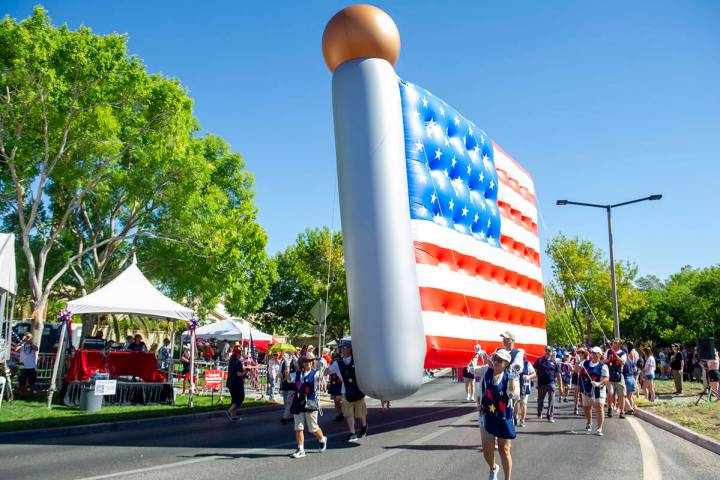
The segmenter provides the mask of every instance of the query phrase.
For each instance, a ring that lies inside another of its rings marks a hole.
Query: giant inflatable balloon
[[[328,23],[323,36],[323,55],[333,75],[333,107],[338,176],[353,350],[360,388],[375,398],[394,399],[409,395],[421,386],[423,368],[463,367],[472,359],[478,343],[488,352],[501,345],[500,333],[511,331],[528,355],[540,355],[546,340],[535,195],[532,177],[473,123],[431,92],[399,78],[393,67],[399,56],[400,38],[395,22],[383,11],[370,5],[352,5],[337,13]]]

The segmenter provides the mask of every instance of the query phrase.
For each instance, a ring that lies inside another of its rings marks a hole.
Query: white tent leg
[[[194,367],[196,346],[195,337],[195,333],[193,329],[191,332],[190,339],[191,345],[190,349],[191,353],[190,364],[190,387],[188,399],[188,405],[191,409],[193,406],[193,395],[195,387],[194,376]]]
[[[61,361],[64,361],[65,341],[67,323],[63,321],[60,334],[58,351],[57,351],[50,383],[48,390],[47,404],[48,408],[51,408],[57,380],[58,368]]]
[[[177,321],[173,320],[172,329],[170,351],[170,357],[168,367],[168,380],[172,388],[174,388],[174,349],[176,337],[176,322]],[[173,397],[174,400],[174,394]]]

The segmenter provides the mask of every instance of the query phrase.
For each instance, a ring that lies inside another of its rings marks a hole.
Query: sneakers
[[[579,413],[577,408],[576,407],[573,411],[574,416],[575,415],[578,415]]]
[[[547,418],[548,422],[553,423],[555,423],[555,421],[553,417],[549,417]]]
[[[319,442],[319,447],[318,451],[320,452],[324,452],[327,448],[327,445],[328,441],[327,437],[325,437],[322,439],[324,440]]]
[[[306,456],[304,449],[302,449],[298,448],[294,453],[290,455],[291,457],[296,459],[298,458],[302,458]]]
[[[612,410],[608,410],[607,415],[608,418],[612,418],[613,417],[613,413]]]
[[[587,424],[585,430],[589,433],[591,433],[592,429],[592,425],[591,424]]]
[[[624,412],[622,412],[619,414],[619,418],[621,419],[625,419],[626,417]]]
[[[602,436],[605,434],[601,431],[603,430],[600,430],[600,429],[596,431],[596,435],[598,436]]]
[[[358,436],[360,438],[365,438],[367,435],[368,429],[367,425],[361,427],[360,432]]]
[[[353,443],[357,443],[358,441],[358,437],[356,434],[352,433],[350,434],[348,434],[347,439],[346,437],[347,442]]]
[[[521,420],[518,425],[518,426],[522,428],[522,427],[526,427],[526,422],[523,420]]]
[[[490,471],[488,475],[488,480],[497,480],[497,478],[499,470],[499,465],[496,464]]]

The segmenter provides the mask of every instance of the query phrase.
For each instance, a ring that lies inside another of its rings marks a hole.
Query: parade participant
[[[338,373],[329,372],[327,391],[334,403],[337,414],[333,422],[339,422],[344,420],[342,405],[343,405],[342,386],[342,381]],[[330,372],[330,367],[328,367],[328,371]],[[330,365],[332,366],[332,361]]]
[[[561,401],[567,403],[569,395],[570,389],[572,366],[569,359],[569,352],[564,352],[561,360],[559,363],[560,371],[562,382],[560,389],[559,402]]]
[[[280,368],[280,362],[281,364],[280,355],[282,355],[278,352],[273,354],[268,354],[266,362],[267,366],[267,394],[270,400],[274,400],[275,396],[275,390],[278,379]]]
[[[606,358],[605,362],[609,370],[609,374],[610,388],[607,395],[608,405],[607,417],[612,417],[614,408],[619,410],[619,418],[625,418],[625,401],[627,390],[623,373],[624,368],[627,361],[627,355],[622,348],[622,340],[619,338],[615,338],[611,345],[611,347],[606,353]]]
[[[342,359],[334,361],[330,368],[330,373],[336,373],[342,382],[343,408],[343,414],[346,420],[349,433],[347,437],[347,442],[356,442],[367,435],[367,408],[365,400],[365,394],[358,388],[354,362],[352,356],[352,347],[350,342],[345,342],[340,345],[340,350]],[[359,434],[356,434],[356,418],[361,426]]]
[[[522,369],[522,360],[524,357],[524,350],[515,348],[515,335],[509,331],[501,333],[503,344],[502,349],[506,350],[509,354],[511,359],[510,364],[508,367],[508,373],[512,379],[518,380],[520,372]],[[519,381],[515,381],[514,385],[516,389],[514,393],[514,398],[517,400],[520,394],[519,389]],[[518,410],[518,406],[517,404],[513,406]]]
[[[496,439],[498,444],[501,462],[506,480],[511,480],[512,465],[511,450],[511,440],[516,437],[515,427],[513,421],[513,410],[512,403],[515,379],[511,378],[507,369],[511,361],[509,353],[503,349],[498,349],[491,357],[491,367],[486,370],[480,383],[480,389],[478,401],[479,419],[481,434],[483,455],[490,469],[488,479],[493,480],[497,479],[499,468],[495,461],[495,455],[494,451]]]
[[[532,392],[531,387],[531,383],[537,376],[536,372],[532,364],[527,359],[523,359],[523,369],[520,376],[520,399],[518,403],[520,407],[519,418],[517,425],[520,427],[526,427],[527,407],[527,402]]]
[[[295,458],[301,458],[305,456],[304,443],[304,434],[305,426],[319,441],[319,452],[325,451],[327,447],[327,440],[318,424],[318,414],[319,408],[318,391],[321,372],[315,368],[315,355],[310,351],[306,351],[301,358],[300,371],[295,371],[291,379],[288,371],[287,379],[295,382],[295,394],[292,401],[291,411],[294,417],[294,425],[297,449],[290,457]]]
[[[184,345],[180,358],[182,365],[182,369],[183,387],[182,394],[184,395],[187,391],[188,384],[190,379],[190,368],[191,354],[189,345]]]
[[[291,379],[294,375],[297,369],[297,358],[294,353],[292,354],[286,353],[280,366],[280,373],[282,380],[280,387],[284,407],[281,419],[281,423],[285,424],[293,420],[291,412],[291,408],[295,392],[295,384]]]
[[[247,373],[244,368],[241,356],[241,350],[238,348],[234,348],[229,360],[226,385],[231,395],[232,402],[230,408],[226,412],[229,420],[240,420],[240,416],[237,416],[237,412],[240,408],[245,398],[244,381],[247,376]]]
[[[637,392],[637,384],[636,380],[637,370],[637,364],[639,356],[632,343],[628,342],[627,345],[627,361],[623,368],[623,375],[626,388],[625,411],[630,414],[634,414],[636,406],[634,398]]]
[[[548,398],[548,404],[546,417],[549,422],[554,423],[554,399],[556,390],[561,391],[563,384],[560,371],[560,367],[557,362],[552,346],[545,346],[545,356],[538,358],[533,365],[537,373],[538,394],[537,403],[537,418],[541,418],[546,394]]]
[[[592,411],[595,410],[597,426],[596,435],[603,436],[602,428],[604,421],[604,405],[606,398],[606,386],[609,380],[609,371],[608,366],[601,361],[602,349],[598,347],[593,347],[590,351],[590,359],[582,362],[575,367],[576,373],[578,373],[582,395],[582,399],[585,416],[587,421],[586,430],[590,434],[592,430]]]
[[[476,363],[477,356],[474,356],[467,366],[463,368],[462,375],[465,387],[466,401],[473,401],[475,396],[474,387],[474,383]]]
[[[571,379],[573,385],[574,407],[573,414],[578,415],[579,413],[579,405],[581,401],[581,392],[579,375],[576,367],[586,360],[588,357],[588,351],[581,347],[577,349],[571,363],[572,365],[573,371]]]

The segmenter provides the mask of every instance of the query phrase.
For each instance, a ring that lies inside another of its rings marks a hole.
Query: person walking
[[[718,350],[716,348],[714,351],[714,360],[707,360],[707,381],[711,387],[711,391],[720,399],[720,392],[718,389],[720,381],[720,375],[718,371],[720,364],[720,358],[718,354]]]
[[[573,383],[574,405],[574,415],[579,415],[579,407],[582,407],[582,391],[580,378],[577,367],[589,358],[589,352],[583,347],[578,347],[575,353],[572,364],[573,368],[573,373],[571,379]]]
[[[682,394],[683,390],[683,372],[685,368],[685,358],[680,350],[680,345],[676,343],[671,346],[672,350],[670,366],[675,387],[675,394],[678,395]]]
[[[285,424],[293,420],[291,410],[293,399],[295,395],[295,383],[292,379],[298,367],[296,354],[285,353],[279,369],[282,380],[280,388],[283,401],[283,413],[281,419],[281,423]]]
[[[563,352],[563,355],[561,363],[559,363],[560,372],[562,381],[561,387],[559,391],[559,398],[558,403],[560,403],[560,397],[564,403],[567,403],[570,391],[571,378],[572,370],[572,366],[570,363],[570,354],[567,352]]]
[[[499,453],[503,469],[505,480],[511,480],[512,469],[511,440],[517,437],[513,420],[513,409],[512,402],[515,390],[514,381],[507,370],[511,360],[510,354],[505,349],[499,349],[491,356],[491,366],[483,374],[478,395],[478,406],[479,414],[478,419],[480,427],[483,456],[490,469],[488,477],[489,480],[496,480],[499,468],[495,460],[495,444],[497,440]]]
[[[623,373],[627,359],[627,354],[622,348],[622,340],[616,337],[611,344],[611,348],[607,350],[605,362],[609,370],[609,382],[610,389],[607,395],[608,406],[607,415],[610,419],[613,415],[613,410],[617,409],[619,412],[619,418],[625,418],[625,410],[626,386]]]
[[[643,352],[645,356],[645,363],[642,370],[643,387],[647,401],[655,402],[655,387],[654,383],[656,366],[656,360],[650,348],[648,347],[644,347]]]
[[[280,365],[281,362],[280,357],[280,352],[272,354],[268,354],[266,363],[267,365],[267,394],[270,400],[274,401],[275,397],[276,385],[279,379]]]
[[[305,456],[304,443],[304,432],[305,428],[316,437],[319,443],[318,452],[326,451],[328,440],[318,424],[318,414],[319,408],[318,392],[321,373],[315,366],[315,355],[310,351],[306,351],[301,358],[300,370],[295,372],[292,377],[287,372],[287,380],[293,380],[295,385],[295,394],[292,401],[291,411],[293,415],[295,435],[298,449],[290,456],[294,458],[301,458]]]
[[[560,367],[557,363],[553,347],[545,346],[545,356],[537,358],[534,364],[534,368],[537,373],[538,394],[537,405],[537,415],[538,419],[542,417],[545,396],[548,396],[548,405],[546,417],[549,422],[554,423],[554,398],[556,390],[562,390],[563,381],[561,377]]]
[[[532,382],[537,376],[536,372],[532,364],[527,359],[523,359],[523,369],[520,376],[520,398],[518,404],[520,408],[517,424],[520,427],[526,427],[527,411],[527,406],[528,400],[532,392],[532,387],[531,389]]]
[[[244,381],[247,376],[247,373],[244,368],[240,349],[236,347],[233,350],[229,360],[226,385],[231,395],[231,406],[226,412],[228,419],[236,421],[241,419],[237,414],[245,398],[245,394]]]
[[[368,431],[367,420],[367,408],[365,398],[365,394],[358,388],[354,361],[352,355],[352,346],[350,342],[345,342],[340,345],[341,359],[334,361],[330,367],[330,374],[336,374],[342,383],[342,407],[343,413],[348,429],[347,441],[353,443],[366,436]],[[356,419],[359,423],[361,428],[359,434],[356,434]]]
[[[464,384],[466,397],[465,398],[466,401],[473,401],[475,396],[474,387],[474,374],[476,366],[476,357],[472,357],[474,358],[463,368],[462,373]]]
[[[609,367],[601,361],[602,349],[599,347],[593,347],[590,351],[590,359],[584,361],[578,364],[575,368],[578,375],[582,392],[582,400],[585,416],[587,421],[586,430],[590,434],[592,431],[592,421],[593,409],[595,413],[597,425],[596,435],[603,436],[604,412],[604,405],[607,397],[606,388],[609,381]]]
[[[639,355],[632,342],[627,342],[627,360],[623,370],[624,381],[626,388],[625,411],[630,414],[634,414],[636,407],[635,398],[634,398],[638,388],[637,385],[636,378]]]

